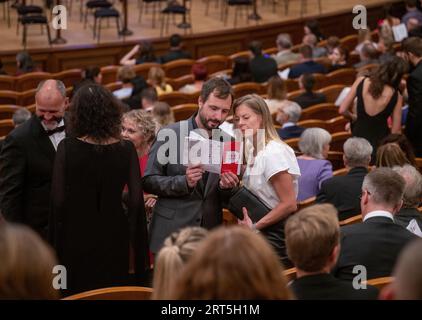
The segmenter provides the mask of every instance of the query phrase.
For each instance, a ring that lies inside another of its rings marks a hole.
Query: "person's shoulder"
[[[31,128],[34,120],[32,116],[31,118],[26,121],[22,124],[12,130],[8,135],[11,138],[15,140],[25,139],[29,137],[31,134]]]

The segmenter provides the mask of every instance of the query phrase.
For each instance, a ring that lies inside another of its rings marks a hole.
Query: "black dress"
[[[399,92],[395,91],[384,110],[373,116],[368,115],[365,110],[364,102],[362,93],[363,89],[363,85],[366,78],[364,78],[357,87],[357,119],[352,126],[352,136],[361,137],[369,141],[373,148],[372,161],[375,161],[376,150],[381,139],[390,134],[390,130],[388,126],[387,120],[392,113],[397,102]]]
[[[149,265],[147,246],[147,230],[138,156],[132,142],[122,141],[108,145],[94,145],[75,138],[66,138],[59,144],[55,161],[52,184],[52,207],[49,226],[50,239],[57,252],[60,264],[66,266],[67,276],[67,290],[63,290],[64,295],[100,288],[130,284],[129,277],[129,246],[134,249],[135,274],[141,277],[146,272]],[[127,213],[122,206],[122,194],[126,186],[128,190]]]

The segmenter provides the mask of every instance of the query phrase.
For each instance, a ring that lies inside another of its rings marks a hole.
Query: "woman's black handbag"
[[[238,219],[243,220],[243,215],[242,208],[244,207],[248,210],[248,214],[251,219],[254,223],[258,221],[268,213],[271,209],[266,206],[259,198],[246,188],[247,187],[242,186],[232,195],[228,204],[228,208]]]

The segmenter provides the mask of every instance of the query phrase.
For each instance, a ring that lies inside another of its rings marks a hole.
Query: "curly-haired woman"
[[[130,269],[138,276],[144,275],[149,265],[147,250],[147,230],[142,188],[140,182],[140,170],[137,152],[132,142],[121,139],[121,107],[118,101],[110,92],[96,84],[89,84],[78,90],[72,101],[70,109],[70,129],[74,137],[65,138],[58,147],[55,162],[52,186],[52,211],[50,223],[50,238],[57,251],[60,262],[67,270],[67,289],[64,294],[79,292],[99,288],[127,284],[129,277],[129,256],[135,258],[130,265]],[[127,185],[128,191],[128,207],[126,215],[122,205],[122,193]],[[136,254],[130,255],[130,249]]]

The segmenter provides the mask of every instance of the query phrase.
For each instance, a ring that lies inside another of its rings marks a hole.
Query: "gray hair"
[[[363,182],[362,186],[362,190],[367,190],[370,194],[374,203],[387,205],[393,207],[398,205],[402,199],[404,194],[405,186],[405,180],[398,173],[394,171],[390,168],[385,167],[381,167],[373,170],[366,175]]]
[[[13,113],[12,120],[15,127],[20,125],[26,121],[31,118],[31,112],[25,108],[23,107],[18,109]]]
[[[329,132],[324,129],[320,128],[307,128],[302,134],[299,141],[298,146],[301,152],[309,156],[319,159],[324,159],[322,153],[324,146],[331,142],[331,136]]]
[[[373,148],[369,142],[366,139],[357,137],[352,137],[347,139],[343,146],[344,153],[347,163],[349,167],[357,167],[361,166],[366,167],[369,165]]]
[[[298,103],[291,101],[286,101],[281,107],[282,112],[286,114],[289,118],[289,121],[295,123],[297,123],[299,120],[301,115],[302,109]]]
[[[286,33],[281,33],[283,34],[279,34],[277,38],[276,43],[278,46],[284,49],[290,49],[292,46],[292,42],[291,37],[290,35]]]
[[[45,79],[47,80],[42,80],[38,85],[37,89],[36,90],[36,94],[38,94],[42,89],[44,85],[47,81],[51,80],[55,81],[56,85],[56,88],[63,98],[66,98],[66,88],[64,84],[61,80],[53,79]]]
[[[411,165],[407,164],[401,167],[397,166],[393,167],[393,170],[399,174],[403,177],[406,183],[404,191],[403,202],[403,206],[407,208],[411,208],[418,207],[422,199],[422,176],[418,170]]]

